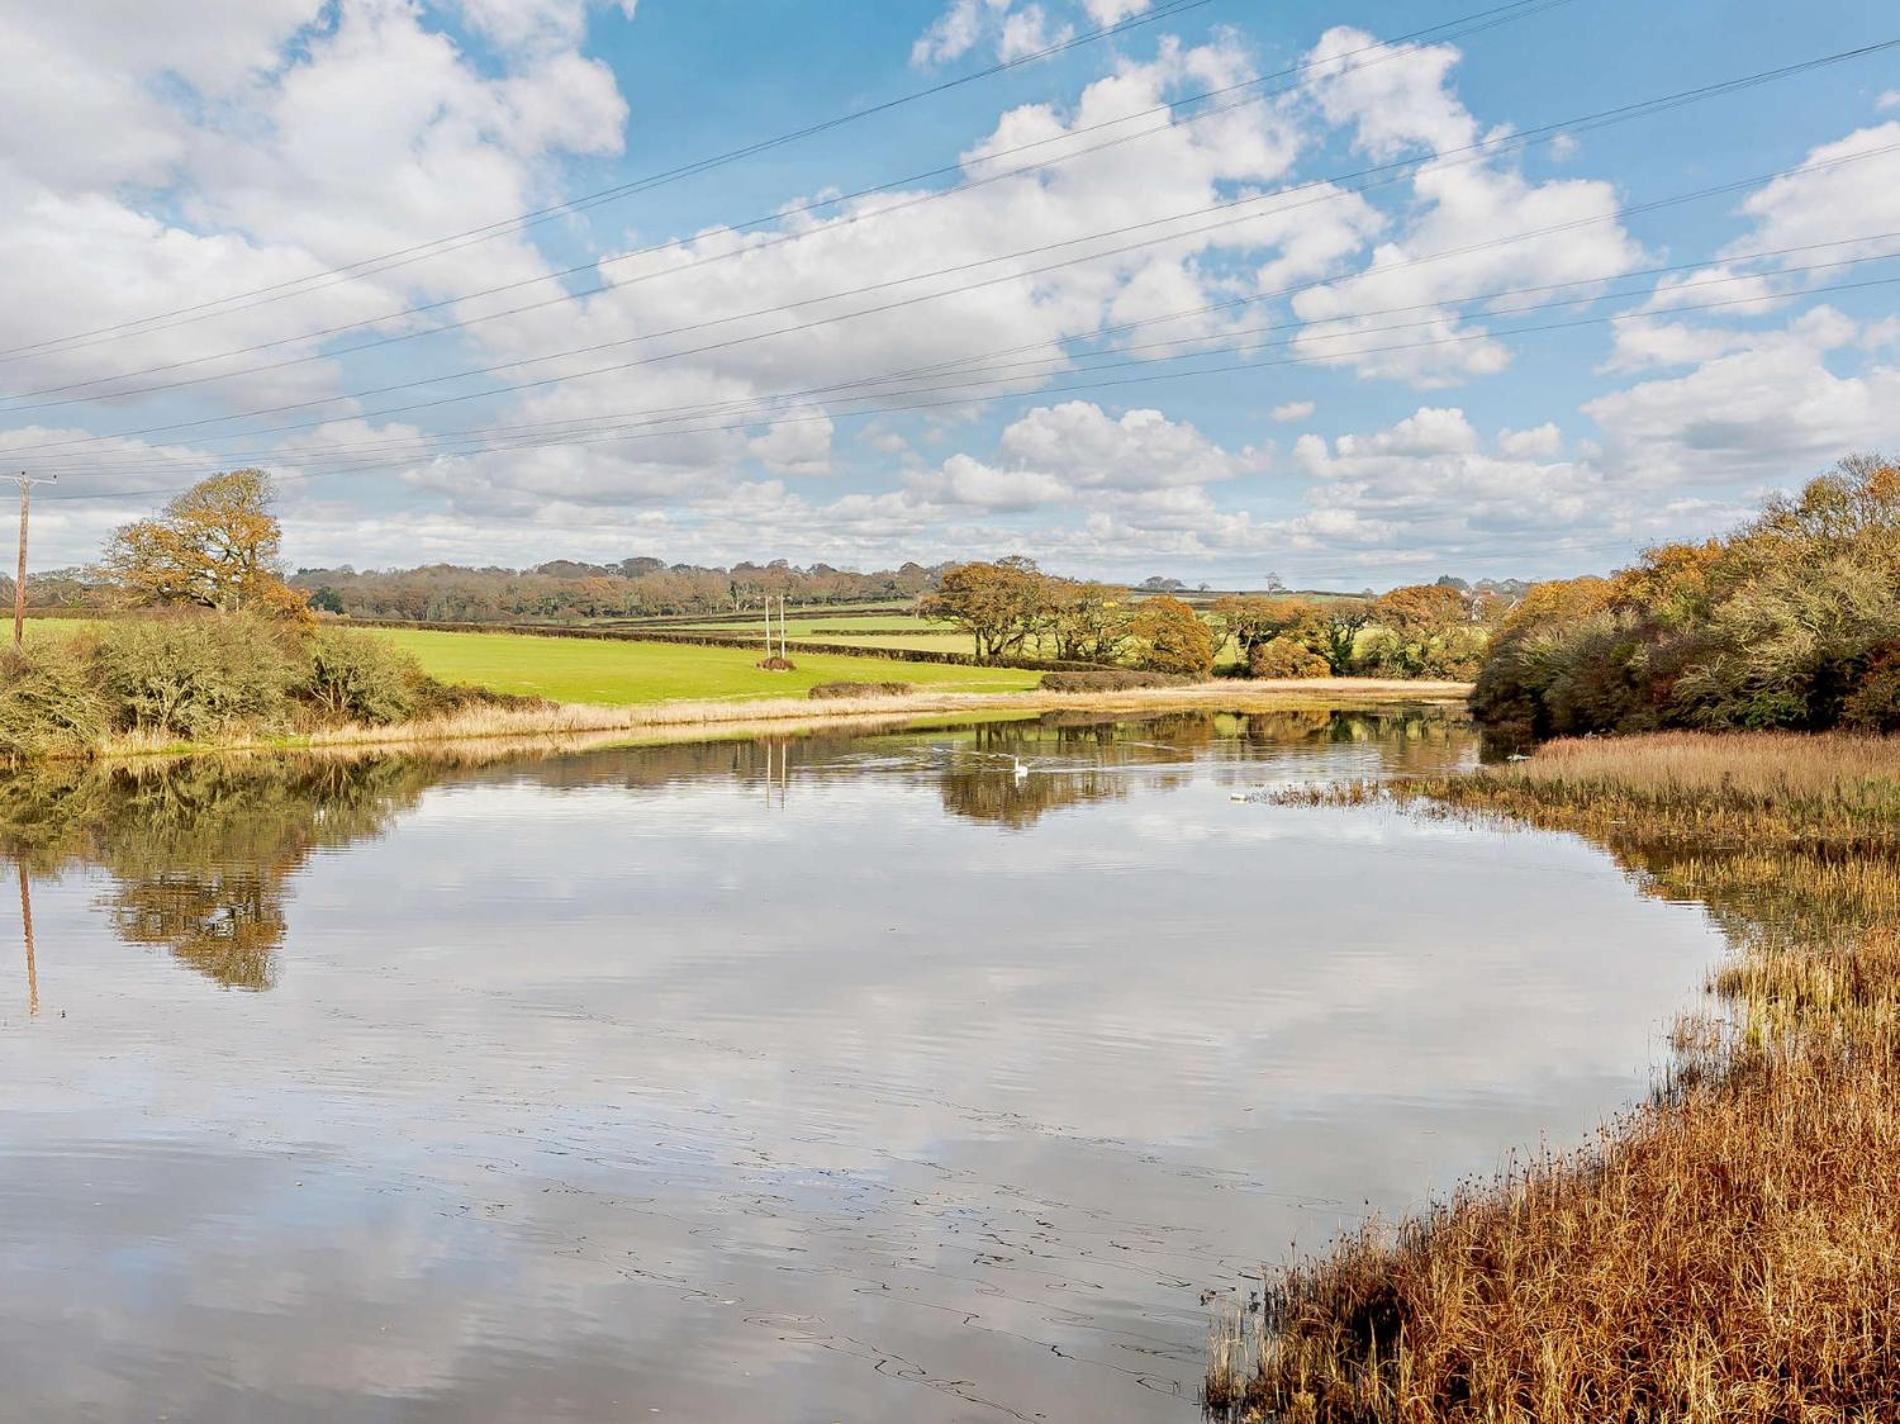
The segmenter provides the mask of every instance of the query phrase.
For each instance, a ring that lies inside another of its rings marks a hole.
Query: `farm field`
[[[803,694],[818,683],[830,681],[901,681],[938,690],[1005,692],[1034,688],[1039,675],[1031,671],[904,662],[839,655],[794,655],[795,671],[774,673],[755,668],[760,650],[536,636],[495,632],[465,633],[390,629],[379,634],[414,653],[426,671],[443,681],[473,683],[503,692],[546,697],[556,701],[622,705],[682,699],[761,698]]]
[[[787,617],[785,634],[792,642],[806,640],[871,648],[899,648],[967,654],[974,650],[971,637],[944,624],[923,621],[896,610],[884,613],[857,614],[835,617]],[[665,631],[714,633],[727,636],[751,637],[762,644],[764,635],[762,618],[751,622],[711,621],[667,625]]]

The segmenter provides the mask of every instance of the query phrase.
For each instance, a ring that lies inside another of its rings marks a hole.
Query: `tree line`
[[[1634,565],[1606,578],[1587,577],[1538,585],[1504,618],[1479,674],[1472,707],[1483,721],[1540,736],[1651,730],[1670,727],[1900,730],[1900,466],[1875,454],[1846,458],[1793,495],[1770,498],[1757,516],[1724,537],[1652,547]]]
[[[1315,598],[1280,594],[1226,594],[1199,607],[1172,593],[1140,593],[1108,583],[1068,579],[1042,572],[1030,558],[1017,556],[993,562],[971,562],[946,569],[918,607],[922,615],[950,623],[971,636],[979,659],[998,660],[1019,655],[1032,646],[1060,659],[1131,666],[1173,675],[1206,679],[1230,648],[1230,671],[1241,676],[1284,678],[1363,675],[1464,680],[1475,674],[1493,625],[1509,603],[1489,591],[1474,592],[1455,580],[1401,587],[1381,596]]]

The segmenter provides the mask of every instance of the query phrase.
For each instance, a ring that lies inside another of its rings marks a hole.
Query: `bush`
[[[1332,670],[1328,660],[1291,636],[1280,635],[1255,647],[1248,663],[1252,677],[1267,679],[1292,679],[1321,678],[1331,676]]]
[[[1875,656],[1859,684],[1844,702],[1841,721],[1845,726],[1861,731],[1881,733],[1900,732],[1900,647],[1890,645]]]
[[[1635,732],[1670,726],[1721,729],[1900,728],[1900,678],[1889,652],[1900,645],[1900,466],[1876,457],[1851,457],[1792,496],[1771,499],[1757,518],[1725,538],[1656,547],[1609,580],[1580,580],[1535,586],[1505,620],[1485,657],[1472,698],[1473,712],[1489,726],[1518,728],[1540,736],[1602,731]]]
[[[476,708],[491,708],[522,711],[547,711],[559,705],[549,699],[535,695],[505,693],[469,684],[446,684],[424,675],[416,686],[416,705],[412,715],[416,717],[444,717]]]
[[[396,723],[413,715],[423,699],[426,678],[414,657],[383,638],[373,634],[322,628],[311,639],[312,673],[301,695],[331,719],[376,724]]]
[[[913,689],[911,685],[903,682],[870,682],[834,681],[814,685],[809,692],[809,698],[817,700],[840,699],[867,697],[908,695]]]
[[[1138,661],[1149,671],[1180,675],[1191,680],[1205,679],[1211,674],[1215,651],[1213,638],[1208,626],[1190,604],[1166,594],[1144,600],[1137,606],[1130,619],[1131,630],[1143,646]]]
[[[10,760],[88,755],[112,722],[108,703],[93,683],[90,639],[60,637],[19,656],[7,655],[0,667],[0,756]]]
[[[98,689],[110,703],[112,723],[123,730],[146,730],[193,738],[206,738],[241,725],[259,728],[283,724],[289,718],[291,690],[308,679],[308,657],[295,630],[246,615],[231,614],[116,622],[101,635],[92,661]]]
[[[1090,671],[1061,671],[1044,674],[1039,684],[1043,691],[1068,692],[1114,691],[1183,685],[1193,680],[1183,676],[1148,670],[1106,669]]]

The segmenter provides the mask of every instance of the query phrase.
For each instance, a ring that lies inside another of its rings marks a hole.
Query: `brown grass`
[[[144,733],[112,734],[99,745],[97,755],[110,759],[216,751],[306,750],[341,747],[413,748],[450,741],[608,737],[621,733],[644,741],[656,735],[724,736],[870,725],[942,715],[1030,716],[1049,711],[1156,711],[1197,708],[1237,711],[1455,701],[1463,696],[1464,685],[1373,679],[1336,679],[1323,681],[1225,682],[1095,694],[1018,693],[988,694],[922,692],[833,699],[817,703],[793,697],[739,701],[681,701],[620,707],[565,703],[548,708],[471,707],[438,717],[384,726],[350,725],[290,736],[235,737],[213,744],[194,744]]]
[[[1900,1419],[1900,869],[1891,798],[1900,745],[1863,737],[1670,736],[1552,745],[1524,764],[1405,792],[1460,812],[1476,809],[1600,836],[1656,894],[1697,894],[1730,931],[1738,952],[1712,979],[1726,1012],[1687,1020],[1675,1034],[1676,1061],[1656,1094],[1576,1153],[1525,1160],[1494,1180],[1470,1184],[1387,1234],[1374,1226],[1269,1279],[1262,1312],[1218,1323],[1205,1396],[1213,1413],[1313,1424],[1413,1424],[1457,1420],[1547,1424],[1886,1421]],[[1700,835],[1749,848],[1729,854],[1683,853]],[[1365,799],[1363,787],[1342,789],[1333,800]]]
[[[1370,782],[1287,789],[1274,798],[1286,804],[1359,804],[1388,797],[1429,810],[1496,814],[1550,829],[1577,831],[1601,840],[1683,845],[1704,851],[1770,845],[1776,848],[1879,849],[1900,840],[1900,738],[1834,733],[1667,733],[1638,737],[1564,740],[1549,743],[1528,760],[1487,767],[1470,775],[1405,782]]]

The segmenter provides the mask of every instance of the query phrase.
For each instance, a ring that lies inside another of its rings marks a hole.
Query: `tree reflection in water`
[[[0,851],[20,868],[30,998],[37,999],[30,917],[30,879],[79,865],[102,866],[113,882],[99,901],[119,938],[132,945],[162,950],[223,987],[258,992],[276,984],[292,883],[315,851],[379,836],[432,785],[465,777],[521,776],[553,791],[613,784],[635,792],[686,780],[728,778],[775,787],[781,806],[796,767],[848,763],[868,745],[862,731],[740,742],[685,744],[562,755],[558,749],[449,752],[430,759],[402,756],[205,759],[102,767],[68,764],[39,767],[0,777]],[[1056,809],[1128,797],[1136,783],[1149,790],[1184,786],[1197,764],[1249,762],[1264,748],[1360,742],[1376,744],[1385,770],[1444,769],[1457,724],[1442,713],[1286,711],[1248,714],[1184,713],[1137,720],[1102,714],[1060,713],[1027,720],[904,731],[875,738],[878,748],[927,753],[944,809],[955,816],[1021,831]]]
[[[38,768],[0,780],[0,849],[21,868],[23,915],[30,912],[26,878],[85,863],[103,867],[115,882],[100,901],[120,938],[130,944],[168,950],[180,961],[226,987],[255,991],[271,988],[288,923],[285,909],[290,882],[317,848],[347,844],[377,835],[440,774],[422,764],[396,759],[345,762],[200,760],[161,766],[99,768],[74,765]]]

